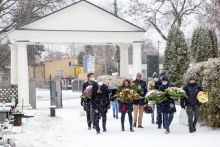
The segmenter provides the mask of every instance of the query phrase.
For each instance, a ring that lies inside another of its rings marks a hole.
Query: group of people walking
[[[92,124],[94,129],[96,129],[98,135],[99,133],[100,135],[99,119],[102,118],[102,124],[103,132],[107,132],[106,125],[107,117],[107,113],[110,108],[110,101],[112,101],[113,111],[113,117],[117,119],[119,118],[118,115],[119,111],[121,114],[121,130],[125,132],[125,127],[124,125],[126,112],[128,114],[130,131],[134,132],[133,127],[143,128],[142,123],[144,108],[145,105],[148,105],[148,101],[144,99],[134,100],[132,102],[124,101],[126,102],[117,101],[113,96],[116,91],[109,91],[108,86],[103,83],[103,77],[101,76],[97,78],[97,82],[94,81],[94,77],[93,73],[89,73],[87,76],[88,79],[86,83],[83,84],[83,92],[88,86],[92,86],[92,91],[91,98],[87,99],[81,99],[81,105],[83,106],[87,116],[88,130],[91,130]],[[196,126],[199,116],[199,102],[196,97],[199,91],[203,91],[202,90],[201,86],[195,82],[195,77],[189,77],[189,83],[183,87],[189,98],[182,98],[180,103],[182,108],[187,110],[188,119],[189,125],[189,132],[192,133],[196,131]],[[153,113],[151,115],[152,120],[151,121],[153,125],[155,122],[154,116],[155,108],[157,108],[156,117],[156,124],[158,125],[158,129],[162,128],[166,129],[165,134],[170,134],[170,126],[172,122],[174,116],[174,112],[176,112],[175,102],[172,98],[168,97],[166,101],[165,101],[160,104],[150,101],[150,105],[153,109]],[[160,76],[156,73],[153,74],[153,80],[149,81],[147,86],[146,82],[142,80],[142,74],[138,73],[133,83],[142,89],[138,92],[140,96],[145,97],[146,93],[150,90],[156,89],[163,92],[170,87],[174,87],[174,85],[169,82],[168,78],[165,73],[161,73]],[[118,88],[121,90],[125,88],[132,89],[132,81],[128,78],[124,78],[120,87]],[[132,112],[134,112],[134,116],[133,118]]]

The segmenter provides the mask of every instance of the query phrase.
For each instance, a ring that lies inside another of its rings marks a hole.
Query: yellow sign
[[[82,72],[81,68],[80,67],[79,65],[76,70],[76,74],[81,74]]]

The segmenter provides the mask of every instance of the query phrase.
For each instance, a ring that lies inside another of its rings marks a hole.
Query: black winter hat
[[[192,76],[189,78],[189,82],[191,80],[195,80],[195,78],[196,77]]]
[[[168,81],[168,78],[165,74],[162,78],[162,81]]]
[[[160,77],[166,75],[165,73],[161,73],[160,76]]]

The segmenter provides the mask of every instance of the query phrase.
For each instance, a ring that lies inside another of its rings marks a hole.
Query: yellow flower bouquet
[[[208,92],[204,92],[200,91],[197,96],[197,100],[198,99],[200,103],[204,103],[208,102]]]

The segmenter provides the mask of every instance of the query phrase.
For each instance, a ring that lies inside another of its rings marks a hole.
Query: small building
[[[78,75],[76,75],[77,59],[73,58],[68,58],[68,55],[65,55],[61,57],[61,60],[56,60],[48,62],[42,62],[38,64],[35,64],[35,79],[38,80],[48,80],[50,77],[51,74],[51,78],[57,77],[64,78],[70,78],[68,77],[77,78],[78,80]],[[96,78],[101,75],[104,75],[103,69],[103,65],[95,65],[95,75],[94,73],[95,78]],[[83,73],[79,75],[79,79],[82,80],[86,80],[87,78],[87,73],[85,73],[81,72]],[[29,78],[33,78],[33,67],[30,67],[29,70]],[[83,72],[83,67],[81,67],[82,69]]]

